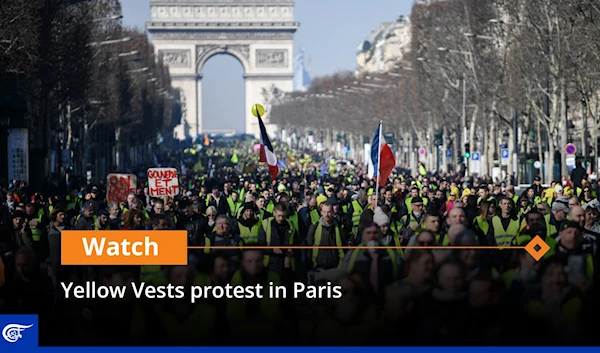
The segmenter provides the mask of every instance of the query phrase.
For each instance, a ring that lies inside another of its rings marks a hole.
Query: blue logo
[[[38,315],[0,315],[0,328],[1,332],[0,345],[0,351],[4,350],[4,348],[20,349],[25,348],[38,348]]]
[[[453,151],[451,149],[447,149],[446,152],[446,156],[447,158],[451,158],[453,154]]]
[[[508,159],[509,157],[509,150],[507,149],[502,149],[501,152],[501,158],[504,159]]]
[[[479,161],[480,159],[480,153],[478,152],[473,152],[472,156],[472,160],[475,161]]]

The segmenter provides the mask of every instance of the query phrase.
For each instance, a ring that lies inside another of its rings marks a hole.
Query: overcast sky
[[[395,21],[399,15],[409,15],[413,0],[295,0],[295,20],[301,23],[295,37],[295,52],[298,53],[301,48],[305,48],[305,54],[311,60],[310,72],[312,77],[332,74],[339,71],[354,70],[356,66],[356,49],[359,43],[363,39],[382,22]],[[217,55],[208,60],[203,70],[202,96],[203,100],[203,120],[205,129],[233,129],[243,132],[245,115],[244,90],[242,65],[230,55]],[[125,25],[145,29],[145,22],[151,20],[149,0],[121,0]]]

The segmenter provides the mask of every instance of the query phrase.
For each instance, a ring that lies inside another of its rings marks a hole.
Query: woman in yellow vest
[[[483,239],[487,234],[491,220],[491,218],[495,215],[496,211],[496,200],[489,201],[485,200],[480,203],[480,207],[479,214],[473,221],[473,225],[476,233],[479,239]]]

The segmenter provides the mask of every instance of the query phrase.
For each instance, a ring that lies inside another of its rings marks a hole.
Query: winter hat
[[[324,195],[319,195],[317,198],[317,203],[319,207],[322,203],[323,203],[327,201],[327,197]]]
[[[381,207],[377,207],[374,212],[373,221],[375,223],[379,226],[390,223],[390,218],[382,211]]]

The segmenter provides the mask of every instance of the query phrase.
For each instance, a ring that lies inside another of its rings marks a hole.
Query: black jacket
[[[183,214],[178,217],[178,222],[176,228],[178,230],[187,230],[188,234],[188,246],[197,246],[203,243],[202,222],[202,216],[195,214],[188,216],[184,216]]]

